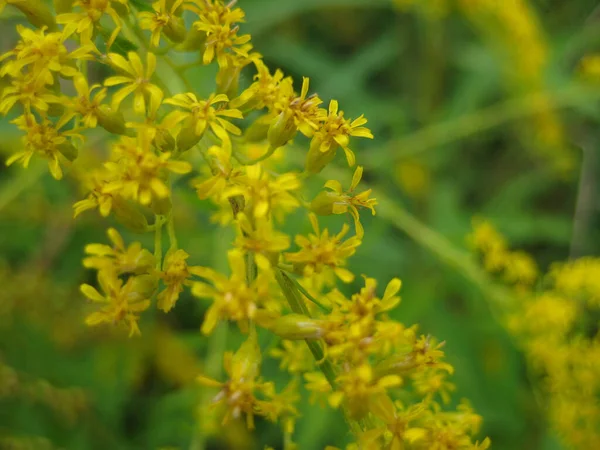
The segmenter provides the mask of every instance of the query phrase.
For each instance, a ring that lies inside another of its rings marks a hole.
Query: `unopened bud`
[[[300,314],[288,314],[278,318],[271,324],[270,329],[272,332],[285,339],[295,340],[306,339],[319,339],[323,334],[324,328],[323,330],[322,322]]]
[[[156,289],[158,285],[158,281],[156,277],[148,274],[144,274],[135,277],[133,281],[132,291],[139,294],[144,298],[148,298],[152,296]]]
[[[153,142],[157,149],[162,152],[171,152],[175,150],[176,142],[174,138],[168,130],[162,129],[157,129]]]
[[[56,25],[53,14],[46,4],[39,0],[9,0],[5,2],[12,5],[21,11],[26,17],[31,24],[38,28],[47,27],[49,31],[54,31],[56,29]]]
[[[194,146],[199,142],[202,137],[203,133],[197,135],[195,131],[195,124],[190,120],[184,124],[179,133],[176,140],[177,148],[180,152],[184,152],[188,150]]]
[[[171,212],[172,207],[172,203],[170,197],[160,198],[154,197],[152,201],[152,205],[151,206],[154,213],[158,215],[166,215]]]
[[[270,121],[268,120],[268,116],[262,116],[251,124],[244,132],[244,139],[248,142],[260,142],[267,138],[268,133],[270,125]]]
[[[178,17],[171,17],[168,23],[163,29],[165,35],[172,41],[176,43],[183,42],[186,38],[187,31],[184,23],[182,18]]]
[[[289,142],[294,137],[297,132],[297,129],[292,110],[285,110],[279,114],[269,127],[267,137],[272,147],[277,148],[282,146]]]
[[[313,138],[311,142],[305,166],[306,171],[312,174],[318,173],[328,164],[334,159],[337,147],[333,146],[325,152],[321,152],[320,148],[321,142],[318,138]]]
[[[126,134],[125,120],[123,115],[121,112],[113,110],[107,105],[101,105],[98,111],[97,116],[98,120],[98,124],[106,130],[113,134],[117,134],[121,135]]]
[[[146,218],[137,205],[131,202],[124,200],[119,200],[115,199],[113,203],[113,208],[116,220],[132,231],[140,234],[148,231],[148,223]]]
[[[193,26],[189,31],[184,41],[179,45],[175,49],[179,51],[193,51],[203,49],[205,45],[207,39],[207,35],[205,31],[196,30]]]
[[[62,155],[70,161],[74,161],[77,158],[78,154],[78,149],[75,147],[69,142],[64,142],[58,146],[58,149]]]
[[[313,200],[310,205],[310,210],[319,215],[324,216],[333,214],[334,204],[339,202],[340,197],[337,193],[330,191],[321,191]]]
[[[217,93],[221,93],[225,94],[229,98],[235,98],[238,94],[240,71],[240,67],[230,63],[227,67],[219,69],[216,78],[217,89]]]

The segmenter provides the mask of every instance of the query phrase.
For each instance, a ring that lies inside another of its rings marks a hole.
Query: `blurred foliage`
[[[497,10],[479,11],[482,0],[416,2],[379,0],[241,0],[247,15],[246,29],[266,61],[299,79],[304,74],[323,98],[338,98],[352,117],[364,113],[376,138],[356,150],[365,167],[365,181],[371,185],[380,203],[377,216],[365,218],[368,233],[351,269],[384,280],[397,276],[403,279],[403,302],[392,314],[406,323],[420,323],[423,331],[446,341],[447,360],[456,368],[457,399],[467,397],[484,420],[482,435],[490,436],[495,449],[561,449],[556,437],[545,421],[521,353],[498,319],[498,311],[486,275],[466,251],[465,241],[474,215],[489,218],[515,246],[529,251],[544,270],[553,261],[599,252],[597,180],[600,111],[597,100],[600,92],[581,85],[577,69],[583,57],[600,49],[600,11],[592,0],[489,1]],[[77,185],[53,181],[44,167],[34,166],[29,170],[0,167],[0,448],[137,449],[189,447],[196,418],[195,407],[204,392],[191,381],[204,365],[212,372],[222,365],[198,330],[205,306],[185,293],[171,314],[143,317],[144,339],[130,339],[118,330],[85,328],[82,321],[89,308],[77,290],[78,283],[89,282],[93,274],[80,266],[85,243],[104,241],[105,224],[93,215],[72,220],[72,203],[81,197]],[[234,236],[209,222],[212,211],[190,193],[176,192],[182,208],[176,210],[179,237],[198,261],[221,269],[225,264],[225,251]],[[301,449],[314,449],[346,439],[342,417],[328,410],[314,410],[300,420],[296,434]],[[232,424],[231,432],[209,442],[208,448],[262,448],[267,444],[277,447],[277,429],[261,421],[253,443],[242,428]],[[3,52],[15,43],[11,28],[24,18],[8,8],[2,14],[0,46]],[[13,128],[2,118],[0,152],[7,155],[19,144]],[[192,68],[199,93],[212,91],[210,68]],[[226,348],[236,349],[241,339],[232,328],[227,334]],[[264,372],[276,374],[277,361],[265,361]]]

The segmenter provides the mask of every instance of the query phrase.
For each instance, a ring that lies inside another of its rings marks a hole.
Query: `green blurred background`
[[[447,359],[455,366],[456,400],[467,397],[484,420],[482,435],[490,435],[495,449],[562,449],[546,425],[522,356],[489,303],[464,243],[474,216],[490,218],[515,246],[532,253],[543,268],[568,256],[598,253],[597,155],[600,115],[597,98],[581,88],[579,65],[582,57],[600,50],[600,14],[595,0],[450,1],[332,0],[240,0],[247,17],[243,30],[252,34],[254,45],[271,67],[279,67],[296,80],[309,75],[312,89],[323,99],[336,98],[349,117],[365,114],[376,139],[356,144],[357,160],[365,166],[364,180],[372,186],[381,204],[377,217],[365,217],[366,237],[350,267],[385,283],[395,275],[403,279],[402,302],[392,315],[405,324],[420,323],[422,331],[446,341]],[[85,328],[82,318],[89,309],[76,287],[95,280],[81,265],[84,245],[91,242],[104,242],[107,223],[92,213],[72,221],[72,204],[84,195],[74,181],[55,182],[41,163],[28,169],[0,167],[0,448],[134,449],[189,448],[194,430],[196,407],[203,394],[193,383],[211,349],[198,330],[205,306],[186,292],[170,315],[144,315],[141,326],[144,337],[131,339],[112,330]],[[208,221],[213,208],[197,200],[192,189],[180,189],[176,192],[178,239],[197,263],[225,269],[224,255],[234,236]],[[347,430],[339,414],[304,404],[295,437],[303,450],[347,442]],[[262,422],[251,439],[241,427],[208,442],[210,449],[280,448],[278,429]],[[15,42],[14,25],[23,19],[7,9],[0,18],[1,50],[6,52]],[[19,144],[16,129],[5,119],[0,120],[2,156],[12,153]],[[201,93],[214,90],[214,69],[192,69],[192,81]],[[283,383],[275,360],[265,360],[264,374]],[[231,326],[226,346],[234,350],[241,339]],[[477,9],[481,2],[505,10],[496,16]],[[289,226],[286,231],[303,230],[305,223]],[[44,439],[25,441],[34,435]],[[253,74],[245,73],[246,85]]]

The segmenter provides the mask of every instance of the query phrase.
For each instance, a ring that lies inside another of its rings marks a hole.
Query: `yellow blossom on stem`
[[[192,294],[198,297],[212,299],[212,304],[206,313],[201,329],[203,334],[210,334],[220,320],[226,320],[237,321],[241,328],[245,329],[248,321],[254,319],[265,302],[268,291],[268,284],[261,274],[247,286],[246,281],[246,267],[243,253],[238,250],[231,250],[228,254],[229,264],[232,272],[229,278],[209,268],[198,268],[196,275],[209,280],[211,284],[204,282],[195,282],[192,287]]]
[[[148,52],[146,56],[146,66],[145,70],[140,58],[136,52],[128,52],[128,60],[116,53],[109,53],[107,57],[108,63],[122,74],[109,77],[104,81],[104,86],[109,86],[125,85],[112,95],[112,108],[118,110],[120,105],[125,98],[134,93],[134,99],[133,108],[136,113],[140,115],[145,115],[148,101],[150,104],[150,109],[152,110],[157,108],[156,104],[160,104],[163,98],[163,91],[157,86],[151,83],[151,78],[154,73],[156,66],[156,56],[152,53]]]
[[[100,311],[94,312],[86,317],[86,324],[92,326],[104,323],[124,323],[129,329],[129,336],[141,334],[138,326],[139,314],[151,306],[147,290],[147,281],[142,277],[130,277],[125,283],[111,271],[101,271],[98,275],[98,281],[103,293],[101,295],[93,286],[83,283],[80,288],[82,293],[90,300],[103,306]]]
[[[336,235],[329,236],[329,231],[325,228],[321,233],[318,223],[317,217],[312,212],[309,217],[313,228],[314,234],[310,234],[306,237],[302,235],[296,235],[295,242],[301,249],[297,252],[285,254],[285,259],[295,265],[304,276],[310,276],[314,273],[320,273],[327,268],[332,269],[339,278],[346,283],[350,282],[354,279],[354,275],[348,270],[342,267],[348,258],[354,254],[361,241],[355,236],[343,241],[343,237],[348,233],[349,228],[345,223],[341,231]]]
[[[263,218],[254,219],[254,225],[245,214],[241,213],[237,215],[236,220],[239,226],[238,230],[238,235],[235,242],[235,246],[248,252],[253,252],[257,265],[264,270],[268,270],[272,263],[277,264],[278,253],[287,249],[290,244],[290,238],[285,234],[273,229],[273,225],[269,219]]]
[[[48,160],[48,164],[51,174],[56,180],[60,180],[64,176],[59,162],[59,158],[64,155],[70,158],[77,151],[68,140],[68,137],[78,136],[75,131],[60,131],[68,123],[68,116],[64,116],[55,124],[46,118],[42,118],[39,123],[33,114],[25,114],[10,122],[17,125],[17,127],[27,133],[22,139],[25,149],[12,155],[7,159],[6,164],[8,166],[16,162],[20,162],[24,168],[27,168],[31,159],[34,154],[38,154]]]
[[[0,98],[0,114],[5,115],[12,109],[18,101],[26,112],[30,112],[32,108],[41,113],[47,112],[49,108],[49,104],[54,97],[47,91],[44,80],[31,74],[19,74],[21,75],[11,81],[11,85],[3,89]]]
[[[184,285],[191,285],[192,281],[188,279],[192,274],[199,275],[203,273],[202,268],[195,266],[187,266],[186,259],[190,256],[184,250],[179,249],[175,250],[170,250],[165,256],[163,265],[163,269],[158,275],[165,284],[165,289],[160,292],[157,297],[158,308],[165,312],[169,312],[173,308],[181,293]]]
[[[212,172],[210,176],[206,178],[199,178],[193,181],[193,185],[196,189],[199,198],[203,200],[209,198],[221,198],[229,187],[239,183],[238,179],[244,175],[241,170],[232,166],[231,161],[231,157],[227,151],[221,147],[213,146],[206,151],[206,158],[209,159]]]
[[[73,83],[77,93],[76,97],[57,96],[53,96],[51,100],[54,103],[62,104],[66,110],[65,115],[70,118],[76,115],[81,115],[83,126],[87,128],[95,128],[99,120],[103,121],[105,113],[101,109],[101,103],[107,97],[107,92],[106,88],[102,88],[100,84],[95,84],[90,87],[85,76],[78,74],[73,77]],[[91,97],[94,90],[98,91]]]
[[[172,1],[168,9],[166,0],[160,0],[152,4],[152,8],[154,12],[143,11],[138,13],[140,28],[152,31],[150,42],[152,46],[157,47],[159,44],[162,32],[170,39],[175,42],[181,42],[185,37],[185,28],[182,19],[174,14],[183,6],[184,0],[178,0]]]
[[[113,246],[102,244],[88,244],[85,248],[85,253],[89,255],[83,261],[84,267],[96,269],[98,271],[109,271],[118,274],[128,273],[141,274],[146,272],[155,266],[155,257],[147,250],[142,248],[141,242],[133,242],[129,246],[125,246],[123,239],[116,229],[110,227],[107,232],[109,238]]]
[[[355,163],[355,155],[349,147],[350,137],[363,137],[372,139],[374,137],[369,130],[362,126],[368,122],[362,115],[355,120],[345,119],[343,112],[338,110],[338,102],[334,100],[330,101],[328,113],[323,122],[312,138],[307,158],[306,168],[309,172],[314,173],[320,172],[321,169],[332,160],[335,155],[337,148],[340,147],[344,150],[348,164],[351,168]]]
[[[361,240],[364,235],[364,229],[360,222],[358,208],[367,208],[371,210],[372,215],[376,215],[374,206],[378,204],[376,198],[369,198],[372,192],[371,188],[355,195],[354,191],[362,178],[363,170],[362,166],[358,166],[354,173],[349,191],[344,191],[339,180],[330,180],[326,182],[325,187],[330,191],[322,191],[311,203],[311,210],[320,215],[339,214],[343,214],[349,212],[353,218],[357,235]]]
[[[192,130],[198,141],[209,128],[222,142],[224,147],[228,150],[231,146],[229,134],[237,135],[241,135],[241,130],[224,118],[233,118],[242,119],[243,117],[240,111],[236,109],[230,109],[224,108],[222,104],[228,102],[228,97],[223,94],[211,94],[207,100],[199,100],[194,93],[187,93],[185,94],[178,94],[171,98],[165,100],[165,103],[183,108],[188,111],[179,111],[176,116],[178,121],[184,121],[184,128],[179,134],[183,133],[188,129]],[[178,146],[181,147],[181,139],[178,139]],[[180,150],[187,150],[187,145]]]

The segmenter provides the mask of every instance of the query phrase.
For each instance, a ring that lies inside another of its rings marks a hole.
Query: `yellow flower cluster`
[[[199,383],[219,390],[213,403],[224,423],[244,416],[250,429],[257,417],[279,422],[285,436],[286,448],[291,449],[301,379],[308,390],[345,414],[361,449],[485,449],[490,442],[473,443],[481,419],[464,403],[455,411],[444,411],[453,387],[447,379],[453,368],[443,361],[442,343],[390,318],[390,312],[399,302],[400,279],[392,279],[380,298],[375,279],[365,277],[364,287],[349,298],[336,288],[336,279],[348,284],[356,278],[346,263],[360,246],[365,232],[359,218],[366,208],[374,215],[377,203],[370,190],[359,190],[364,168],[357,165],[347,190],[341,180],[329,180],[311,202],[305,201],[304,180],[333,162],[340,148],[349,166],[356,166],[355,137],[372,138],[364,117],[347,118],[334,99],[324,109],[319,95],[309,92],[309,80],[305,77],[298,93],[291,77],[269,69],[252,46],[250,35],[240,34],[244,11],[219,0],[159,0],[152,5],[126,0],[97,0],[56,1],[56,15],[42,2],[5,1],[22,12],[37,30],[19,25],[16,47],[1,56],[0,74],[12,83],[0,93],[0,113],[17,115],[13,122],[23,133],[23,149],[7,159],[7,165],[20,161],[26,168],[32,158],[44,157],[55,180],[74,175],[89,193],[74,205],[74,215],[97,209],[101,219],[110,216],[133,233],[154,233],[154,249],[148,250],[139,242],[127,243],[115,228],[108,228],[109,244],[88,244],[82,265],[97,272],[97,283],[80,285],[81,293],[92,302],[93,312],[85,318],[88,325],[114,324],[124,327],[131,335],[141,335],[140,318],[152,305],[166,313],[174,308],[185,288],[208,305],[199,330],[210,336],[221,322],[234,322],[248,337],[237,351],[224,354],[225,381],[199,375]],[[234,228],[238,234],[228,254],[230,274],[187,262],[192,257],[179,245],[174,218],[176,176],[193,172],[196,176],[189,182],[201,201],[210,201],[219,209],[215,217],[220,226]],[[283,392],[261,376],[262,353],[256,333],[259,327],[282,338],[281,348],[269,351],[293,377]],[[171,58],[181,53],[197,58],[196,66],[216,65],[215,91],[203,98],[185,75],[186,65]],[[282,160],[293,139],[307,149],[304,169],[276,170],[269,163]],[[292,238],[282,230],[287,217],[305,207],[313,231]],[[85,140],[92,134],[103,137],[107,153],[100,162],[83,156],[92,153]],[[348,215],[355,226],[344,224],[332,232],[320,225],[318,216]],[[187,92],[171,92],[171,81],[161,75],[169,69]],[[257,72],[248,87],[239,86],[243,69]],[[163,236],[168,236],[168,250],[163,254]]]
[[[582,449],[597,448],[600,444],[597,431],[600,424],[600,415],[596,399],[600,393],[600,336],[593,318],[598,311],[600,294],[600,259],[587,257],[551,265],[547,274],[540,274],[532,257],[520,251],[514,252],[508,250],[506,242],[488,221],[477,220],[469,240],[480,254],[487,269],[497,273],[500,269],[506,276],[505,281],[514,287],[515,304],[509,305],[505,312],[507,328],[518,338],[525,353],[532,372],[538,380],[543,402],[540,406],[547,411],[549,422],[569,448]]]

